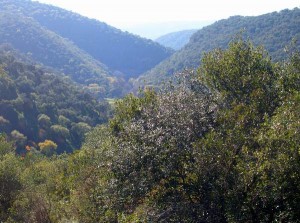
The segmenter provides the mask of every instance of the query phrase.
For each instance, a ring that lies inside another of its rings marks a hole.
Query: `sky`
[[[296,7],[300,7],[300,0],[213,0],[129,0],[37,0],[40,2],[50,4],[64,8],[88,17],[96,19],[123,30],[129,30],[135,27],[140,27],[141,25],[183,22],[200,22],[215,21],[227,18],[234,15],[252,16],[259,15],[288,8],[288,9],[292,9]]]

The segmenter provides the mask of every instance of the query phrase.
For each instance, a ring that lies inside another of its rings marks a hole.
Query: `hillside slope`
[[[80,48],[87,52],[93,57],[108,66],[113,71],[116,73],[123,73],[127,79],[128,78],[136,76],[150,69],[163,60],[171,55],[173,51],[162,46],[150,40],[144,39],[139,37],[117,29],[106,24],[93,19],[89,19],[78,14],[45,4],[41,4],[37,2],[33,2],[26,0],[0,0],[0,9],[6,11],[13,13],[19,12],[27,16],[31,17],[46,28],[73,42]]]
[[[107,121],[108,104],[94,99],[89,93],[83,90],[67,78],[62,75],[57,75],[37,64],[22,61],[15,58],[22,58],[22,56],[18,55],[12,50],[1,47],[0,50],[0,133],[5,133],[15,141],[20,153],[24,150],[26,145],[30,145],[34,147],[39,143],[45,140],[51,140],[58,145],[57,149],[59,153],[65,151],[69,152],[80,147],[85,132],[89,130],[94,126]]]
[[[151,70],[140,76],[135,83],[136,86],[143,85],[156,85],[167,79],[174,73],[182,70],[185,68],[194,68],[198,66],[204,52],[210,51],[216,48],[226,48],[232,38],[243,31],[243,35],[247,38],[249,37],[256,45],[262,45],[267,49],[274,60],[280,60],[285,57],[284,48],[292,42],[293,38],[300,39],[300,8],[296,8],[292,10],[285,10],[254,17],[246,17],[238,16],[230,17],[229,19],[221,20],[196,32],[191,38],[189,43],[182,49],[174,54]]]
[[[166,47],[169,47],[175,50],[179,50],[180,49],[189,42],[191,36],[198,30],[194,29],[191,29],[193,30],[184,30],[177,32],[173,32],[162,36],[156,39],[155,41],[162,45]]]
[[[52,67],[59,71],[64,73],[69,76],[78,83],[86,85],[93,83],[96,83],[104,89],[103,92],[106,95],[113,91],[115,87],[111,80],[114,80],[113,83],[118,83],[110,76],[112,75],[108,68],[103,64],[99,62],[68,40],[45,28],[31,18],[19,13],[13,14],[1,12],[0,9],[0,44],[8,43],[13,47],[38,62],[47,66]]]

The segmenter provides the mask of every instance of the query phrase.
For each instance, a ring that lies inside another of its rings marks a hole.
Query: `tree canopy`
[[[156,86],[172,77],[174,73],[179,72],[187,68],[190,69],[198,67],[204,52],[209,52],[217,48],[226,49],[232,38],[242,32],[243,37],[245,38],[249,37],[255,46],[263,45],[268,52],[274,62],[286,59],[285,46],[289,45],[293,39],[300,39],[300,21],[299,23],[300,11],[299,7],[292,10],[284,10],[263,15],[257,16],[234,16],[216,22],[197,31],[190,39],[189,43],[185,45],[182,49],[176,52],[167,59],[142,75],[138,77],[134,85],[152,85]]]
[[[108,103],[103,100],[101,101],[96,98],[87,90],[77,85],[67,78],[64,78],[36,64],[27,62],[22,62],[18,58],[17,52],[12,51],[0,51],[0,58],[0,89],[0,132],[4,132],[14,140],[19,153],[25,153],[27,145],[38,149],[38,143],[48,140],[51,140],[58,144],[57,153],[69,152],[80,148],[84,137],[85,133],[98,124],[101,124],[107,121],[110,109]]]
[[[0,137],[0,184],[5,185],[14,185],[14,187],[5,186],[6,191],[1,191],[0,219],[5,222],[56,222],[67,221],[90,222],[299,222],[300,184],[300,139],[299,135],[300,125],[299,59],[299,53],[295,51],[290,53],[290,59],[280,63],[274,63],[266,51],[261,47],[255,47],[251,42],[238,38],[231,42],[226,50],[218,49],[205,54],[197,72],[183,72],[177,83],[168,85],[165,90],[158,92],[149,89],[136,96],[132,94],[114,103],[115,113],[108,123],[97,127],[90,131],[81,149],[69,155],[51,156],[40,156],[31,151],[24,156],[14,156],[14,147],[4,136]],[[42,123],[49,126],[49,118],[45,115],[40,117]],[[41,146],[51,145],[52,150],[55,146],[51,141],[43,141]],[[56,124],[58,134],[67,133],[62,127]],[[84,123],[78,123],[76,128],[89,129]],[[7,167],[11,171],[4,171]]]

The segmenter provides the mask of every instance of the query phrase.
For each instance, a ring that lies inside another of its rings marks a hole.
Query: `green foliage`
[[[166,93],[155,95],[154,103],[140,103],[143,99],[130,96],[117,108],[116,119],[111,119],[114,125],[116,120],[120,128],[111,129],[116,144],[112,151],[113,155],[111,166],[116,185],[114,189],[117,198],[117,209],[119,213],[119,221],[170,222],[269,222],[281,221],[296,222],[299,217],[295,206],[299,201],[299,105],[299,92],[291,80],[297,80],[299,73],[297,69],[297,53],[293,55],[291,62],[282,65],[273,63],[261,47],[255,48],[251,42],[238,39],[230,44],[228,50],[217,50],[205,55],[196,80],[183,81],[184,85]],[[208,89],[199,82],[199,78],[210,88]]]
[[[67,138],[70,136],[70,133],[68,129],[62,126],[58,125],[52,125],[50,128],[52,132],[53,135],[56,136],[60,137]]]
[[[201,73],[203,76],[204,82],[211,88],[221,93],[225,101],[230,104],[234,103],[238,104],[243,103],[247,105],[254,102],[263,104],[266,108],[263,110],[272,109],[272,107],[276,106],[276,97],[278,89],[276,87],[277,75],[275,66],[272,63],[266,52],[261,48],[256,48],[250,43],[244,42],[240,40],[232,42],[229,46],[229,49],[225,51],[221,50],[216,50],[210,53],[204,55],[202,62],[203,64]]]
[[[74,134],[77,134],[75,136],[78,141],[79,142],[83,142],[87,133],[92,130],[92,127],[86,123],[84,122],[78,122],[80,123],[75,123],[73,124],[71,129]]]
[[[55,7],[30,2],[25,3],[19,0],[14,0],[14,2],[10,1],[6,1],[1,4],[8,8],[9,6],[16,7],[26,15],[30,16],[45,27],[65,38],[69,39],[86,52],[109,67],[113,72],[122,73],[126,79],[138,76],[140,74],[150,69],[173,53],[173,51],[162,46],[150,40],[139,37],[117,29],[106,24],[105,23],[83,17],[77,14]],[[86,40],[87,37],[89,41]]]
[[[156,94],[154,91],[150,90],[144,92],[144,97],[140,98],[135,96],[132,94],[127,95],[124,99],[116,101],[114,104],[115,106],[115,114],[114,118],[110,120],[110,127],[115,130],[114,131],[116,134],[120,132],[124,127],[124,123],[125,125],[129,122],[134,119],[138,119],[144,106],[150,104],[155,104],[156,100]]]
[[[0,134],[0,154],[2,158],[5,154],[11,153],[9,152],[14,152],[14,148],[11,142],[9,142],[6,140],[6,136],[4,134]]]
[[[0,100],[11,100],[16,98],[17,96],[16,88],[14,85],[13,81],[10,79],[1,66],[0,67]]]
[[[185,195],[190,175],[188,172],[193,164],[193,142],[207,132],[213,124],[214,104],[209,105],[208,102],[211,98],[205,87],[194,77],[188,77],[193,74],[189,73],[185,78],[181,80],[181,84],[173,89],[171,92],[154,93],[153,91],[146,91],[143,96],[137,97],[130,95],[122,101],[116,103],[116,112],[115,116],[110,123],[110,129],[114,143],[114,147],[110,149],[113,154],[111,164],[111,170],[114,174],[116,187],[114,191],[115,195],[118,199],[116,205],[119,210],[129,215],[119,216],[119,221],[124,222],[129,222],[144,217],[154,222],[158,220],[160,215],[172,207],[171,213],[175,216],[179,216],[190,207],[186,206],[182,212],[176,208],[187,202],[188,198]],[[143,216],[148,209],[151,210],[152,216]],[[130,215],[130,210],[137,210],[136,214]]]
[[[74,81],[85,85],[92,91],[99,96],[120,97],[132,86],[127,81],[131,78],[136,77],[153,67],[172,54],[173,50],[164,47],[150,40],[139,37],[117,29],[101,22],[81,16],[75,13],[56,7],[32,1],[14,0],[2,0],[0,3],[0,44],[9,43],[16,49],[42,64],[53,68],[64,73]]]
[[[58,119],[58,123],[63,126],[65,127],[69,127],[71,123],[70,119],[69,119],[62,115],[59,115]]]
[[[50,159],[46,158],[36,158],[32,156],[27,156],[24,161],[35,160],[25,167],[21,175],[22,189],[18,195],[10,211],[10,217],[12,222],[56,222],[61,219],[63,203],[63,199],[59,201],[59,191],[64,182],[61,181],[63,170],[66,166],[65,161],[63,157]]]
[[[286,49],[289,54],[289,59],[284,65],[283,73],[280,77],[280,85],[282,88],[280,91],[281,95],[284,97],[289,94],[295,92],[299,92],[300,88],[300,79],[299,75],[300,71],[300,54],[299,47],[298,49],[295,41]]]
[[[13,146],[7,141],[3,135],[0,135],[0,152],[1,150],[0,157],[0,221],[4,221],[8,218],[9,214],[9,210],[13,203],[21,186],[20,179],[21,167],[20,162],[13,152]]]
[[[37,148],[36,144],[47,139],[54,141],[58,145],[57,152],[61,153],[65,151],[70,152],[75,148],[78,149],[83,141],[85,132],[97,125],[107,121],[109,111],[109,107],[108,103],[99,101],[86,91],[69,80],[58,76],[47,71],[35,65],[19,61],[14,51],[10,52],[3,50],[0,52],[0,63],[6,64],[5,68],[1,70],[0,91],[5,91],[5,98],[0,98],[0,132],[4,132],[9,135],[16,143],[18,153],[26,153],[25,146],[28,145]],[[13,86],[14,91],[10,92],[6,90],[8,86]]]
[[[13,141],[15,141],[17,146],[20,147],[26,146],[25,145],[26,141],[27,141],[27,137],[23,134],[16,130],[13,130],[10,134]]]
[[[50,127],[51,125],[51,118],[48,116],[44,114],[40,114],[42,115],[39,115],[38,120],[39,126],[43,128],[47,128],[46,129]]]
[[[260,192],[262,198],[267,197],[269,198],[267,205],[275,207],[276,204],[276,207],[273,219],[277,218],[283,221],[297,222],[300,216],[297,210],[297,205],[300,201],[299,182],[300,177],[299,173],[300,165],[300,155],[299,151],[300,140],[299,136],[300,124],[300,115],[299,110],[300,103],[299,90],[297,93],[290,95],[284,103],[275,112],[275,114],[265,127],[261,129],[257,137],[257,139],[262,149],[257,155],[260,164],[257,168],[262,177],[263,181],[257,186],[256,190]]]
[[[299,7],[292,10],[286,10],[253,17],[254,16],[235,16],[222,20],[218,21],[211,25],[205,27],[195,33],[191,38],[189,42],[186,46],[152,69],[139,77],[134,84],[135,86],[146,85],[159,85],[164,81],[169,79],[174,73],[179,72],[187,68],[190,69],[198,67],[204,52],[209,52],[218,48],[225,49],[234,36],[242,31],[244,37],[249,38],[253,41],[254,45],[263,45],[269,53],[273,60],[274,61],[279,61],[285,59],[287,56],[283,49],[294,39],[299,40],[300,36],[299,21],[300,11]],[[296,46],[300,46],[298,42]]]
[[[270,134],[267,129],[275,129],[272,123],[293,123],[299,114],[296,107],[290,107],[293,115],[288,115],[285,104],[290,102],[296,106],[300,104],[287,92],[279,92],[283,87],[280,80],[295,77],[290,72],[293,68],[284,66],[280,69],[271,63],[264,51],[259,48],[254,48],[250,42],[238,41],[231,44],[228,50],[222,51],[218,50],[208,54],[204,57],[202,66],[200,70],[203,78],[217,93],[222,95],[225,105],[220,111],[217,117],[215,129],[208,134],[195,145],[198,150],[196,158],[199,167],[200,185],[205,185],[205,181],[209,181],[210,187],[203,190],[201,196],[210,201],[210,206],[206,211],[210,214],[208,221],[214,221],[251,222],[295,221],[298,212],[294,209],[294,203],[298,201],[299,188],[293,186],[289,189],[293,191],[295,199],[290,198],[286,200],[282,198],[289,196],[283,185],[289,185],[290,179],[288,171],[292,174],[299,169],[297,152],[290,152],[294,144],[298,144],[299,137],[287,138],[289,128],[283,129],[283,137],[292,144],[288,145],[277,136]],[[278,114],[283,115],[278,120]],[[276,138],[277,143],[271,143]],[[246,78],[247,84],[242,83]],[[299,127],[296,121],[295,128]],[[294,185],[296,181],[290,183]]]
[[[115,115],[107,125],[98,126],[91,131],[88,123],[78,122],[70,124],[78,136],[89,131],[82,149],[70,154],[46,157],[31,149],[21,157],[13,153],[14,149],[4,136],[0,136],[0,179],[1,221],[10,222],[189,222],[299,222],[300,182],[300,111],[300,95],[298,87],[294,83],[300,76],[297,52],[291,55],[291,60],[282,64],[274,64],[262,48],[253,46],[251,42],[239,39],[229,45],[228,50],[217,50],[205,55],[198,72],[183,72],[177,84],[168,86],[165,91],[156,92],[148,90],[138,96],[130,95],[121,100],[115,102]],[[56,147],[54,142],[46,141],[39,144],[41,149]],[[60,135],[65,133],[65,127],[56,124],[51,127],[57,129]],[[64,116],[71,113],[64,111]]]
[[[24,53],[27,57],[47,66],[53,68],[61,73],[63,72],[73,80],[78,83],[87,85],[91,83],[98,83],[105,88],[105,92],[102,92],[102,96],[106,94],[109,95],[109,91],[108,87],[114,87],[110,80],[111,73],[105,65],[94,59],[89,55],[68,40],[49,30],[42,26],[35,20],[19,12],[17,16],[10,10],[6,11],[0,10],[0,21],[1,26],[0,31],[0,35],[1,39],[0,44],[9,44],[20,52]],[[24,89],[31,83],[25,79],[20,81],[20,83]]]

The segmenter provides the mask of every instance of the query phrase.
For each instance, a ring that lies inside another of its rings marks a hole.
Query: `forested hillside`
[[[193,223],[230,222],[234,223],[245,222],[299,222],[300,182],[300,52],[290,46],[287,60],[276,64],[262,47],[256,47],[249,41],[235,39],[226,50],[217,49],[204,55],[199,71],[181,73],[177,83],[159,92],[147,90],[139,96],[129,95],[115,103],[115,114],[108,124],[97,127],[90,132],[81,150],[71,154],[48,157],[49,153],[36,153],[32,147],[25,147],[27,152],[21,156],[15,153],[15,146],[8,140],[10,136],[0,136],[0,222],[83,222],[87,223],[104,222],[174,222]],[[17,114],[20,118],[33,114],[34,104],[18,99],[21,91],[27,97],[29,82],[20,90],[13,78],[21,78],[40,77],[42,85],[44,78],[51,82],[41,70],[12,62],[12,66],[1,72],[2,83],[6,83],[4,89],[8,92],[0,103],[12,103],[12,115],[22,106],[31,109],[31,113]],[[36,122],[40,125],[46,125],[51,121],[55,121],[50,114],[44,114]],[[51,148],[51,143],[47,141],[39,144],[40,148]],[[2,124],[9,123],[6,116],[0,119]],[[58,79],[54,86],[61,86],[60,82]],[[65,102],[71,96],[66,93]]]
[[[64,73],[69,76],[78,83],[86,85],[93,84],[95,83],[101,87],[103,95],[108,95],[115,94],[113,90],[117,88],[118,82],[122,82],[122,80],[114,77],[107,67],[86,53],[68,40],[63,38],[55,33],[46,29],[32,19],[21,14],[15,13],[14,14],[4,13],[3,14],[0,9],[0,44],[8,43],[13,47],[34,60],[47,66],[52,67],[59,71]]]
[[[264,223],[277,222],[300,223],[300,60],[300,9],[286,10],[255,17],[234,16],[217,22],[198,31],[192,36],[188,44],[176,53],[154,42],[123,32],[108,25],[58,8],[26,0],[0,0],[0,223],[97,223],[169,222],[188,223]],[[155,86],[142,88],[135,94],[129,94],[120,99],[104,97],[120,97],[130,89],[132,82],[136,90],[140,85]],[[158,66],[138,77],[143,72],[160,62]]]
[[[191,36],[198,30],[195,29],[191,29],[193,30],[185,30],[177,32],[173,32],[162,36],[156,39],[155,41],[166,47],[169,47],[175,50],[179,50],[180,49],[189,42]]]
[[[191,37],[190,41],[184,48],[177,52],[154,68],[140,77],[136,82],[136,86],[143,85],[157,85],[174,73],[182,70],[186,68],[196,68],[199,64],[204,52],[206,52],[216,48],[225,48],[234,36],[242,32],[245,37],[251,39],[255,45],[264,45],[269,52],[272,58],[276,61],[285,58],[284,48],[291,43],[294,38],[300,40],[300,8],[296,8],[293,10],[284,10],[280,12],[276,12],[254,17],[249,17],[235,16],[228,19],[218,21],[213,24],[203,28],[197,32]]]
[[[81,49],[89,54],[95,59],[108,66],[115,74],[122,73],[125,78],[135,77],[153,67],[164,59],[171,55],[173,51],[162,46],[150,40],[144,39],[122,31],[96,20],[90,19],[62,9],[48,5],[42,4],[28,0],[0,0],[0,12],[2,11],[14,14],[22,14],[33,19],[45,28],[52,31],[61,36],[70,40]]]
[[[14,141],[17,150],[19,154],[25,153],[26,149],[41,149],[37,152],[53,152],[61,153],[65,151],[69,152],[80,148],[85,133],[91,129],[95,125],[107,122],[109,109],[107,102],[99,102],[90,95],[87,90],[75,85],[71,80],[62,74],[53,73],[37,64],[20,62],[16,57],[20,57],[12,49],[0,49],[0,133],[6,133],[9,138]],[[46,140],[50,140],[54,143],[49,151],[44,151],[39,144]]]

